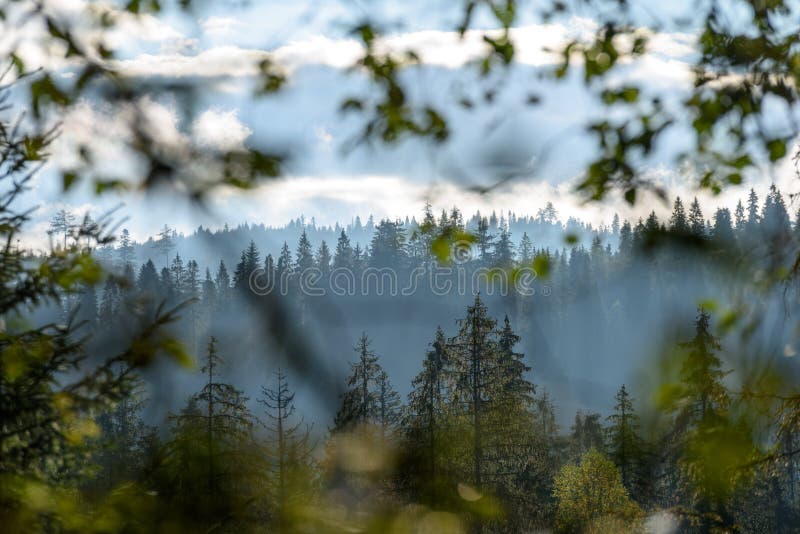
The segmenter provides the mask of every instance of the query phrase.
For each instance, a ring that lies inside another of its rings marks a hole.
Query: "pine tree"
[[[176,287],[173,282],[173,278],[168,268],[164,267],[160,272],[159,283],[159,287],[158,291],[165,301],[173,301],[178,296]]]
[[[570,447],[572,451],[572,456],[575,460],[590,450],[595,449],[601,452],[605,450],[605,432],[602,426],[600,414],[592,412],[586,413],[579,410],[576,414],[574,423],[571,429],[570,440]]]
[[[673,207],[673,211],[670,220],[670,231],[680,234],[687,234],[689,231],[689,226],[682,201],[680,197],[676,197]]]
[[[91,329],[95,327],[97,321],[98,313],[97,294],[94,284],[84,284],[80,290],[76,313],[76,319],[81,323],[85,325],[85,328]]]
[[[397,431],[400,422],[402,403],[399,395],[392,386],[387,373],[382,369],[376,378],[375,397],[376,424],[380,428],[382,437],[386,439],[394,436]]]
[[[433,213],[431,204],[426,201],[423,212],[423,219],[419,229],[420,231],[420,239],[422,251],[421,257],[427,261],[430,260],[431,248],[433,242],[439,230]]]
[[[608,449],[610,457],[620,470],[622,481],[625,486],[632,495],[640,495],[643,486],[642,473],[645,452],[643,442],[639,434],[639,419],[634,410],[633,402],[624,384],[623,384],[615,397],[616,402],[613,414],[606,418],[609,422],[608,433],[609,440]]]
[[[690,207],[688,222],[689,224],[689,230],[691,234],[699,238],[706,238],[706,231],[705,222],[698,199],[695,197]]]
[[[623,224],[620,230],[620,241],[618,251],[624,263],[627,263],[632,257],[634,248],[632,231],[630,223],[626,220]]]
[[[685,401],[681,403],[679,419],[688,428],[710,417],[726,412],[729,402],[729,396],[722,380],[727,373],[722,370],[722,363],[716,353],[721,347],[718,339],[710,331],[710,315],[701,309],[695,324],[695,336],[689,341],[678,344],[687,352],[680,370],[680,378],[683,385],[683,397]]]
[[[549,225],[556,223],[558,217],[556,211],[552,202],[547,202],[545,207],[538,210],[536,218],[540,223]]]
[[[404,425],[407,440],[414,454],[418,456],[415,460],[418,465],[413,468],[417,472],[412,473],[417,485],[426,485],[425,491],[429,499],[435,498],[441,465],[440,459],[445,448],[442,442],[446,433],[447,417],[446,410],[449,358],[447,348],[447,340],[440,326],[423,361],[423,368],[412,381],[412,389],[408,396],[408,405]]]
[[[374,267],[383,268],[381,267],[401,268],[405,266],[406,253],[405,252],[405,236],[401,221],[393,222],[387,220],[382,220],[376,228],[370,244],[370,265]]]
[[[349,239],[344,230],[342,230],[338,239],[333,259],[333,265],[334,269],[353,269],[353,250]]]
[[[253,240],[251,240],[248,248],[241,253],[240,257],[240,261],[237,265],[234,275],[233,283],[235,288],[242,292],[246,292],[250,291],[250,279],[253,273],[261,267],[260,254]]]
[[[200,293],[199,267],[196,261],[193,259],[187,263],[185,277],[183,281],[183,293],[190,298],[196,298]]]
[[[751,189],[748,196],[747,219],[747,225],[750,230],[753,231],[757,228],[760,223],[758,200],[758,196],[753,188]]]
[[[378,416],[377,395],[376,389],[382,369],[378,361],[378,357],[369,347],[370,341],[365,332],[363,333],[354,349],[358,355],[358,359],[355,363],[351,363],[351,371],[347,384],[347,389],[342,396],[342,403],[334,419],[334,431],[349,430],[361,425],[369,424],[373,425],[377,423]]]
[[[221,259],[214,279],[217,291],[217,294],[220,302],[227,302],[230,292],[231,284],[231,280],[224,262]]]
[[[226,488],[230,489],[228,478],[234,478],[233,474],[227,471],[232,468],[230,452],[251,444],[254,420],[247,407],[247,399],[240,390],[220,379],[221,368],[224,362],[217,352],[217,340],[212,336],[209,342],[204,363],[201,370],[205,377],[205,383],[201,390],[190,397],[185,412],[169,417],[173,424],[173,432],[179,438],[196,439],[198,433],[202,433],[202,442],[191,443],[191,447],[203,447],[202,453],[207,462],[203,469],[207,492],[213,498],[214,494]]]
[[[120,239],[120,243],[117,251],[120,263],[124,271],[127,267],[132,267],[135,259],[134,243],[127,228],[122,230]]]
[[[158,275],[154,263],[149,259],[140,269],[137,281],[137,286],[140,292],[144,294],[154,294],[158,291],[159,281]]]
[[[496,321],[489,316],[487,309],[477,295],[474,305],[468,307],[466,317],[459,321],[459,333],[448,342],[448,353],[451,357],[453,378],[452,404],[455,416],[461,421],[465,434],[471,441],[464,452],[469,460],[469,479],[479,491],[493,489],[507,495],[513,491],[513,479],[525,469],[525,460],[532,444],[531,434],[532,428],[533,386],[523,375],[529,370],[522,361],[522,355],[512,349],[519,339],[505,321],[503,330],[497,331]]]
[[[735,209],[734,215],[735,221],[735,228],[738,233],[744,230],[746,222],[744,207],[740,199]]]
[[[282,288],[284,283],[288,283],[287,277],[293,272],[294,268],[291,252],[287,243],[284,242],[276,264],[276,283],[281,284]]]
[[[165,224],[161,231],[157,234],[158,238],[152,245],[158,254],[164,255],[165,261],[165,266],[167,266],[170,252],[175,248],[174,237],[174,230]]]
[[[273,476],[270,484],[274,499],[277,532],[282,532],[286,529],[293,509],[306,504],[303,499],[309,499],[313,481],[313,444],[311,440],[310,427],[304,423],[303,419],[295,417],[294,393],[290,390],[286,375],[279,369],[275,372],[276,382],[274,389],[261,386],[262,394],[258,402],[264,405],[267,418],[264,424],[267,431],[267,457],[268,467]]]
[[[490,232],[490,228],[489,221],[484,217],[479,217],[476,232],[476,243],[479,254],[479,259],[484,262],[490,261],[490,251],[493,245],[494,236]]]
[[[331,259],[332,261],[330,250],[325,241],[323,240],[317,252],[316,259],[316,263],[318,267],[321,271],[323,275],[323,280],[327,280],[327,276],[329,275],[331,268]]]
[[[765,236],[774,241],[775,248],[779,249],[787,241],[791,231],[791,225],[789,216],[782,195],[773,183],[766,198],[762,214],[762,220],[761,225]]]
[[[144,393],[144,382],[136,374],[131,374],[131,391],[97,417],[97,422],[101,435],[95,447],[93,461],[99,468],[95,479],[104,490],[111,490],[121,483],[128,483],[141,475],[148,461],[148,456],[152,455],[158,444],[156,429],[145,424],[142,415],[145,402]]]
[[[644,229],[646,234],[652,238],[660,229],[659,221],[655,211],[651,211],[650,215],[648,217],[645,222]]]
[[[519,250],[519,261],[521,265],[526,266],[530,265],[533,259],[534,251],[532,243],[527,233],[528,232],[523,232],[523,235],[520,241]]]
[[[677,482],[673,482],[673,490],[685,504],[696,511],[704,531],[711,531],[712,525],[721,520],[723,525],[730,524],[730,516],[727,510],[727,498],[737,487],[740,462],[738,458],[717,457],[717,451],[730,448],[746,451],[752,446],[749,433],[737,425],[730,417],[728,411],[730,396],[723,382],[726,373],[722,368],[722,361],[716,353],[721,349],[719,341],[710,331],[710,316],[701,308],[696,321],[694,338],[678,345],[683,351],[679,376],[680,384],[665,404],[665,410],[674,415],[671,456],[681,469]]]
[[[63,235],[63,249],[66,250],[67,246],[67,238],[74,228],[76,219],[75,215],[65,209],[61,209],[51,218],[48,233],[52,235]]]
[[[297,245],[295,265],[295,270],[297,273],[301,273],[308,269],[314,267],[314,262],[312,246],[304,229],[303,231]]]
[[[120,302],[120,295],[119,286],[113,278],[109,277],[106,281],[103,291],[98,312],[99,322],[102,328],[107,329],[111,328],[119,310]]]
[[[477,295],[473,306],[468,306],[466,317],[459,321],[459,334],[447,344],[453,356],[454,369],[457,374],[454,391],[454,400],[461,409],[461,415],[465,417],[473,441],[469,455],[472,466],[471,481],[480,492],[483,486],[485,471],[485,432],[487,403],[491,396],[491,389],[494,385],[493,376],[497,369],[496,360],[497,355],[495,335],[496,321],[488,317],[488,311]]]
[[[714,219],[714,225],[712,229],[711,236],[718,244],[728,244],[733,243],[735,238],[734,235],[730,212],[727,208],[720,208],[715,212]]]
[[[202,285],[202,297],[205,309],[210,309],[216,305],[218,295],[217,294],[217,287],[213,279],[212,280],[210,269],[206,267],[205,278]]]
[[[170,273],[171,285],[179,295],[184,295],[185,285],[186,270],[182,260],[179,254],[177,253],[170,266]]]
[[[505,269],[509,269],[513,265],[514,257],[513,244],[511,240],[511,234],[507,229],[502,228],[497,242],[495,245],[493,256],[493,264],[498,267]]]
[[[277,269],[272,255],[268,253],[264,260],[263,275],[258,283],[263,285],[263,287],[268,288],[272,291],[280,291],[280,282],[277,276]]]

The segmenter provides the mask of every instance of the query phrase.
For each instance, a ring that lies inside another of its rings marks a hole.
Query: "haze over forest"
[[[0,0],[0,530],[23,534],[337,533],[792,534],[800,532],[800,208],[800,4],[796,1],[503,0],[403,1]]]

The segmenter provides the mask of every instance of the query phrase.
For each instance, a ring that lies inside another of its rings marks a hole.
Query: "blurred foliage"
[[[364,344],[318,475],[315,462],[294,460],[289,486],[300,492],[275,511],[274,450],[263,450],[241,391],[215,378],[213,343],[206,364],[209,380],[178,415],[164,443],[145,428],[125,403],[136,398],[136,372],[164,355],[186,366],[192,359],[169,327],[181,309],[139,303],[130,306],[131,335],[121,340],[125,348],[109,352],[90,344],[77,302],[108,278],[90,252],[111,241],[111,217],[74,224],[55,218],[50,252],[34,258],[16,243],[31,214],[16,208],[59,130],[52,126],[84,99],[110,104],[127,125],[121,140],[142,167],[135,177],[100,175],[94,146],[74,146],[79,159],[60,173],[64,192],[89,179],[97,192],[167,187],[200,202],[219,185],[246,188],[283,174],[289,153],[268,147],[213,151],[190,139],[169,142],[158,136],[147,99],[172,97],[185,104],[188,123],[201,88],[196,80],[161,82],[126,76],[114,67],[119,52],[111,47],[107,32],[124,17],[160,13],[168,2],[132,0],[121,11],[107,4],[92,4],[79,22],[61,16],[50,1],[0,2],[0,18],[33,30],[49,61],[29,69],[19,49],[5,50],[9,78],[23,93],[32,118],[0,123],[0,288],[0,522],[13,532],[259,531],[277,522],[288,530],[405,532],[423,529],[456,532],[478,527],[495,530],[541,526],[551,514],[541,489],[552,481],[556,526],[566,531],[621,531],[642,520],[643,509],[629,498],[621,472],[599,451],[584,452],[578,465],[559,466],[556,432],[534,427],[534,420],[549,421],[546,399],[534,397],[510,329],[499,329],[479,301],[470,307],[454,339],[438,336],[416,384],[412,413],[401,413],[388,381]],[[693,148],[681,158],[698,172],[698,185],[718,194],[761,166],[772,169],[791,155],[799,127],[793,122],[800,71],[796,9],[784,1],[696,2],[693,15],[701,21],[689,95],[675,107],[635,85],[610,83],[623,66],[646,54],[661,21],[647,28],[635,23],[627,0],[586,0],[578,3],[548,2],[541,14],[544,21],[569,16],[581,6],[596,9],[594,34],[565,44],[552,78],[565,80],[575,69],[609,117],[584,125],[599,149],[577,188],[586,198],[598,201],[617,190],[633,205],[644,188],[666,197],[644,174],[648,157],[660,149],[663,139],[689,121]],[[734,506],[747,491],[773,505],[779,518],[797,517],[784,494],[795,489],[798,426],[800,399],[794,386],[768,370],[750,375],[739,392],[731,390],[708,315],[701,311],[695,337],[664,358],[664,382],[656,392],[663,422],[662,492],[673,502],[654,504],[653,509],[669,509],[695,530],[732,529],[743,521]],[[410,98],[404,75],[421,63],[418,52],[386,50],[378,23],[362,22],[353,29],[364,51],[353,68],[368,75],[374,92],[340,103],[340,110],[363,113],[367,122],[355,142],[395,143],[416,136],[442,145],[452,134],[445,112]],[[477,64],[482,77],[511,66],[517,54],[511,30],[521,9],[515,1],[465,1],[457,33],[480,32],[486,49]],[[458,260],[457,249],[486,251],[487,233],[466,234],[455,223],[434,234],[427,212],[420,238],[425,252],[443,263]],[[709,251],[720,263],[737,255],[719,238],[711,246],[700,230],[673,224],[674,231],[642,224],[640,248],[658,254],[657,243],[666,240]],[[288,85],[291,74],[271,59],[260,59],[255,94],[266,98]],[[777,242],[780,257],[772,257],[756,284],[783,283],[799,268],[786,265],[786,242]],[[35,326],[26,314],[39,306],[63,307],[64,322]],[[598,418],[587,414],[567,450],[581,450]],[[474,30],[475,15],[482,10],[498,23],[495,30]],[[537,254],[530,263],[542,278],[552,270],[550,256]],[[140,467],[138,475],[110,473],[121,457]],[[722,330],[747,319],[740,309],[722,314]],[[787,124],[773,125],[765,109],[780,104]],[[745,7],[746,23],[730,24],[728,9]],[[752,521],[768,531],[781,520],[754,514]],[[168,3],[190,13],[198,2],[180,0]],[[508,258],[498,246],[497,269],[508,268]],[[104,483],[86,488],[94,470]],[[447,383],[433,392],[436,373]],[[390,237],[399,233],[388,224],[381,229]],[[399,452],[390,437],[409,446]],[[98,450],[116,451],[105,460]],[[279,450],[278,466],[288,457]]]
[[[44,256],[33,256],[20,248],[18,238],[30,220],[30,211],[17,211],[18,198],[27,190],[52,139],[52,130],[36,135],[20,133],[19,124],[0,123],[0,180],[4,188],[0,202],[0,238],[3,248],[0,258],[2,332],[0,338],[0,476],[0,520],[17,532],[36,531],[51,523],[63,523],[64,531],[86,531],[91,521],[77,492],[76,483],[82,476],[91,441],[98,437],[101,431],[95,421],[97,415],[131,394],[134,386],[132,370],[152,362],[161,353],[180,361],[188,359],[182,345],[167,329],[178,311],[158,309],[155,313],[132,317],[132,323],[141,325],[129,339],[122,338],[111,353],[90,353],[86,348],[87,336],[81,309],[74,307],[80,296],[102,280],[102,270],[90,253],[91,248],[111,242],[108,217],[74,226],[73,242],[54,249]],[[64,306],[64,323],[37,325],[28,316],[29,311],[44,306]],[[102,518],[120,503],[112,494],[96,513]],[[104,531],[102,520],[92,527]]]
[[[765,107],[780,103],[789,118],[796,105],[799,68],[795,12],[790,3],[779,0],[765,3],[746,0],[724,3],[708,0],[696,4],[690,18],[654,19],[642,24],[636,3],[626,1],[584,0],[575,3],[552,0],[536,6],[512,0],[470,0],[463,3],[459,20],[453,29],[462,37],[478,33],[484,46],[476,65],[483,77],[513,64],[516,52],[512,29],[523,12],[534,12],[543,22],[564,21],[589,14],[597,24],[590,35],[569,41],[560,51],[563,60],[552,72],[554,79],[565,79],[577,69],[600,106],[607,106],[614,117],[589,123],[585,130],[595,138],[600,156],[589,164],[577,191],[596,201],[615,189],[633,205],[641,188],[665,194],[645,176],[648,156],[657,150],[666,134],[688,125],[695,140],[693,149],[680,157],[698,170],[698,185],[717,193],[728,184],[740,184],[744,176],[761,165],[774,165],[790,155],[798,127],[790,118],[779,125],[765,115]],[[250,188],[258,179],[281,176],[287,152],[249,147],[244,152],[211,154],[190,142],[175,147],[153,137],[142,97],[174,95],[190,113],[201,82],[182,78],[165,83],[125,75],[114,66],[118,54],[107,35],[126,17],[158,16],[177,7],[190,22],[203,7],[203,1],[132,1],[123,6],[91,5],[77,21],[63,16],[49,2],[31,1],[0,3],[5,18],[42,31],[39,44],[47,43],[55,66],[28,70],[16,48],[4,51],[18,78],[27,78],[28,102],[35,118],[54,117],[87,97],[130,108],[128,144],[147,168],[133,185],[118,177],[94,176],[98,192],[132,185],[145,188],[167,183],[199,200],[218,184]],[[353,142],[377,140],[391,144],[408,137],[422,137],[440,144],[450,136],[446,111],[408,97],[406,72],[421,62],[419,50],[391,51],[380,31],[385,21],[364,19],[352,27],[352,34],[361,42],[363,53],[352,68],[367,74],[373,86],[366,96],[350,97],[337,105],[343,110],[363,113],[366,124]],[[625,66],[648,52],[650,40],[661,31],[684,31],[697,34],[688,96],[676,106],[666,106],[662,95],[650,95],[634,84],[608,84]],[[256,64],[256,96],[267,96],[283,89],[292,75],[268,55]],[[92,147],[79,147],[82,165],[64,170],[65,189],[92,174]],[[495,28],[477,30],[475,20],[491,21]],[[502,86],[486,90],[488,103]],[[68,78],[58,75],[64,67],[74,74]],[[539,98],[528,98],[528,105],[538,105]],[[188,165],[201,158],[205,165]]]

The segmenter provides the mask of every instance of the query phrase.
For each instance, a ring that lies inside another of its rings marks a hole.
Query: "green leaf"
[[[541,254],[534,258],[533,263],[533,267],[538,277],[545,278],[549,276],[551,267],[549,256]]]
[[[782,139],[773,139],[767,143],[767,148],[769,152],[771,162],[774,162],[784,157],[787,152],[786,141]]]
[[[62,173],[63,191],[66,192],[73,186],[77,179],[77,173],[70,171]]]
[[[742,176],[740,173],[736,172],[737,173],[732,173],[727,176],[726,179],[730,184],[736,185],[740,185],[742,182]]]

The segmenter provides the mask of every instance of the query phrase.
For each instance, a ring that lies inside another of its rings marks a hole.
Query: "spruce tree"
[[[449,376],[448,370],[450,362],[447,347],[447,340],[440,326],[423,361],[423,369],[412,379],[412,389],[408,396],[407,410],[403,425],[414,462],[412,477],[416,486],[421,486],[428,499],[434,499],[437,493],[435,488],[439,481],[442,460],[446,445],[443,441],[447,431],[447,404]]]
[[[250,291],[250,279],[252,274],[261,267],[260,254],[253,240],[251,240],[249,246],[240,255],[240,260],[236,267],[234,274],[233,282],[234,286],[241,292],[245,293]]]
[[[670,231],[680,234],[687,234],[689,231],[689,224],[687,221],[686,215],[682,201],[680,197],[676,197],[673,207],[673,211],[670,220]]]
[[[689,230],[693,236],[700,238],[706,238],[706,229],[705,222],[698,199],[695,197],[690,207],[689,216],[688,218]]]
[[[133,266],[135,259],[134,243],[127,228],[122,230],[117,251],[119,261],[123,271],[127,268]]]
[[[145,402],[144,383],[136,374],[131,374],[131,390],[97,417],[97,424],[101,433],[94,448],[93,461],[99,467],[95,477],[96,485],[107,491],[142,476],[149,458],[158,446],[158,441],[156,429],[145,424],[142,415]]]
[[[404,267],[406,258],[404,230],[400,221],[394,222],[387,220],[382,220],[375,229],[375,232],[370,243],[370,265],[379,268],[386,267],[398,269]]]
[[[171,263],[170,268],[171,285],[177,293],[179,295],[184,295],[186,271],[183,261],[179,254],[177,254]]]
[[[494,237],[490,232],[490,228],[489,221],[484,217],[479,217],[476,232],[476,243],[478,250],[480,260],[487,263],[490,259],[491,250],[493,246]]]
[[[773,248],[779,251],[788,239],[791,233],[791,222],[782,196],[780,192],[773,183],[766,198],[762,214],[762,220],[761,224],[764,236],[773,241]]]
[[[330,272],[331,268],[331,259],[332,261],[330,250],[326,242],[323,240],[317,252],[316,259],[316,263],[323,275],[323,280],[327,281],[327,277]]]
[[[51,218],[49,227],[48,234],[52,235],[63,236],[63,250],[67,250],[67,238],[72,232],[75,226],[75,222],[76,218],[74,214],[67,210],[61,209]]]
[[[231,280],[224,262],[221,259],[214,279],[218,296],[220,302],[226,302],[229,296],[231,287]]]
[[[342,397],[342,403],[335,416],[334,423],[334,431],[349,430],[355,427],[367,424],[373,425],[377,423],[378,414],[377,391],[378,382],[382,369],[378,361],[378,356],[369,348],[370,341],[365,332],[363,333],[354,349],[358,355],[357,361],[351,364],[351,371],[347,384],[347,388]]]
[[[719,245],[733,244],[735,238],[734,235],[730,212],[727,208],[719,208],[714,215],[714,225],[712,229],[711,236],[718,246]]]
[[[282,532],[287,528],[293,509],[306,505],[311,493],[313,481],[313,444],[311,440],[310,427],[304,423],[303,419],[296,417],[294,401],[295,393],[290,390],[286,374],[279,368],[275,373],[275,388],[261,387],[262,394],[258,400],[265,408],[266,419],[263,424],[267,432],[267,442],[266,451],[268,468],[272,476],[269,484],[275,510],[277,532]]]
[[[146,294],[155,294],[158,290],[159,280],[157,271],[152,260],[149,259],[140,269],[137,279],[137,286],[140,292]]]
[[[741,450],[744,455],[750,454],[750,435],[733,420],[729,414],[730,396],[723,382],[726,373],[722,367],[722,362],[717,353],[721,348],[719,341],[710,330],[710,315],[701,309],[696,320],[694,338],[678,344],[682,350],[679,376],[680,384],[666,401],[664,409],[674,416],[669,460],[678,468],[678,473],[671,475],[672,487],[667,489],[672,491],[684,505],[693,510],[703,529],[709,531],[719,522],[724,529],[730,525],[727,498],[736,490],[741,467],[739,459],[717,456],[721,450]]]
[[[392,386],[388,374],[382,369],[376,378],[375,395],[375,400],[376,424],[380,428],[383,439],[393,438],[398,429],[401,417],[402,402],[399,395]]]
[[[519,250],[519,263],[524,266],[529,266],[533,260],[534,251],[532,243],[527,233],[528,232],[523,232],[523,235],[520,241]]]
[[[111,329],[119,311],[120,303],[120,295],[119,286],[113,278],[109,277],[106,281],[102,294],[98,313],[99,323],[102,328],[107,329]]]
[[[186,268],[185,277],[183,281],[183,293],[189,298],[197,298],[200,294],[200,279],[199,266],[196,261],[193,259],[187,263]]]
[[[507,229],[503,228],[495,245],[493,255],[493,265],[505,269],[509,269],[513,266],[514,258],[514,247],[511,238],[511,234]]]
[[[333,259],[333,269],[353,269],[353,250],[349,239],[344,230],[342,230],[338,239]]]
[[[749,230],[754,231],[758,227],[760,220],[758,200],[758,196],[752,187],[748,195],[747,218],[747,223]]]
[[[456,375],[454,387],[454,401],[459,408],[459,414],[464,420],[468,434],[471,438],[468,455],[471,466],[470,480],[480,492],[483,488],[486,474],[485,443],[489,401],[493,400],[497,369],[496,321],[488,316],[488,310],[477,295],[474,304],[467,307],[467,316],[459,321],[459,332],[448,344],[449,351],[453,356],[454,371]]]
[[[275,274],[276,276],[276,284],[280,287],[282,292],[288,289],[289,276],[294,272],[294,265],[288,244],[284,242],[277,261]]]
[[[734,214],[735,224],[735,228],[737,232],[741,232],[745,229],[746,221],[744,207],[740,199],[737,203]]]
[[[212,280],[210,269],[206,267],[205,277],[202,286],[202,297],[204,306],[206,309],[210,309],[216,305],[217,299],[217,287],[213,279]]]
[[[614,413],[607,417],[608,425],[608,449],[609,455],[619,469],[623,483],[630,493],[635,496],[641,494],[643,484],[642,473],[645,451],[643,442],[639,434],[639,418],[635,412],[632,399],[623,383],[615,398]]]
[[[296,249],[295,270],[297,273],[301,273],[308,269],[314,267],[313,249],[305,230],[303,230]]]
[[[165,224],[158,234],[158,238],[152,245],[157,254],[163,255],[165,259],[165,267],[168,265],[170,252],[175,248],[174,235],[174,230]]]
[[[236,515],[240,515],[250,496],[245,488],[254,489],[242,483],[254,474],[258,465],[253,440],[254,419],[247,407],[247,397],[231,384],[223,381],[220,375],[223,362],[217,351],[217,340],[211,336],[201,371],[204,376],[204,384],[201,390],[190,397],[184,410],[169,417],[172,424],[172,439],[168,444],[169,462],[166,466],[170,486],[188,488],[175,495],[177,501],[175,505],[201,511],[199,519],[208,525],[222,519],[234,510]]]
[[[580,409],[576,414],[572,428],[571,427],[570,442],[571,455],[575,460],[587,452],[593,449],[600,451],[605,451],[605,431],[602,425],[600,414],[593,412],[584,413]]]

